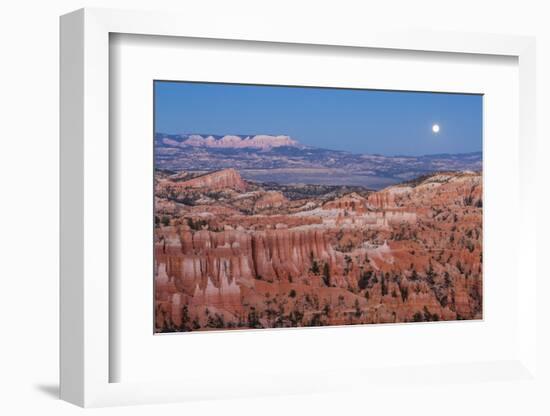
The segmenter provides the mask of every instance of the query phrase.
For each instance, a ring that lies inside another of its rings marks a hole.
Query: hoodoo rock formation
[[[156,184],[155,273],[156,331],[175,331],[427,321],[482,318],[482,175],[470,172],[438,174],[376,192],[350,192],[326,196],[324,188],[308,188],[309,197],[296,199],[295,194],[304,195],[303,188],[279,190],[267,189],[265,185],[243,181],[237,171],[228,169],[188,179],[179,175],[158,177]]]
[[[286,197],[280,192],[276,191],[268,191],[263,195],[256,201],[254,206],[255,210],[261,210],[268,209],[279,208],[285,205],[288,201]]]
[[[438,174],[425,179],[415,186],[407,184],[403,185],[392,186],[381,191],[369,195],[368,200],[369,207],[381,209],[393,208],[405,206],[426,207],[436,205],[456,205],[460,206],[476,204],[481,206],[482,191],[482,183],[480,175],[472,172],[465,172],[460,174],[453,173],[443,174]]]
[[[351,193],[340,198],[325,203],[323,207],[326,209],[334,209],[349,210],[355,213],[363,213],[367,212],[367,199],[355,193]]]

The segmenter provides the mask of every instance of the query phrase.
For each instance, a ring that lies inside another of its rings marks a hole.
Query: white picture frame
[[[460,54],[504,55],[517,58],[519,69],[519,209],[520,215],[518,236],[516,273],[523,271],[517,294],[517,318],[519,325],[517,353],[508,360],[488,361],[458,365],[453,362],[418,366],[415,377],[432,381],[442,369],[465,381],[480,382],[479,373],[509,380],[537,379],[536,349],[536,285],[535,252],[531,246],[535,240],[536,220],[530,209],[534,204],[535,134],[535,43],[534,38],[504,35],[385,31],[370,29],[358,31],[332,30],[312,24],[307,31],[291,26],[282,31],[276,23],[246,26],[222,21],[210,26],[177,14],[97,9],[83,9],[61,17],[61,312],[60,358],[61,362],[61,398],[83,407],[190,400],[200,398],[250,396],[265,394],[320,392],[349,388],[338,380],[346,379],[361,385],[370,385],[376,380],[407,376],[407,370],[380,368],[366,374],[344,368],[331,373],[331,380],[321,383],[311,374],[288,374],[280,374],[258,382],[236,381],[223,392],[219,382],[212,391],[212,380],[192,378],[173,381],[111,382],[110,365],[118,358],[110,348],[110,315],[111,301],[109,244],[110,234],[110,172],[113,168],[109,157],[110,113],[109,36],[116,33],[121,34],[233,40],[342,47],[369,48]]]

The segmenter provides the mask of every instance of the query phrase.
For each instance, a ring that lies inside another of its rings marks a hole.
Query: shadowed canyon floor
[[[155,332],[181,332],[201,330],[287,327],[473,319],[482,319],[482,176],[470,171],[435,174],[376,191],[359,186],[277,184],[244,180],[236,169],[224,169],[215,172],[157,171],[155,177]]]

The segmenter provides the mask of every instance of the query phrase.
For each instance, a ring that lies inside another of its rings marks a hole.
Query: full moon
[[[432,127],[432,131],[435,133],[438,133],[440,130],[440,126],[438,124],[434,124]]]

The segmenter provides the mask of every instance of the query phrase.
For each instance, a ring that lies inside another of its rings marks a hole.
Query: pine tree
[[[323,280],[326,286],[330,288],[331,282],[329,267],[328,263],[325,263],[323,267]]]

